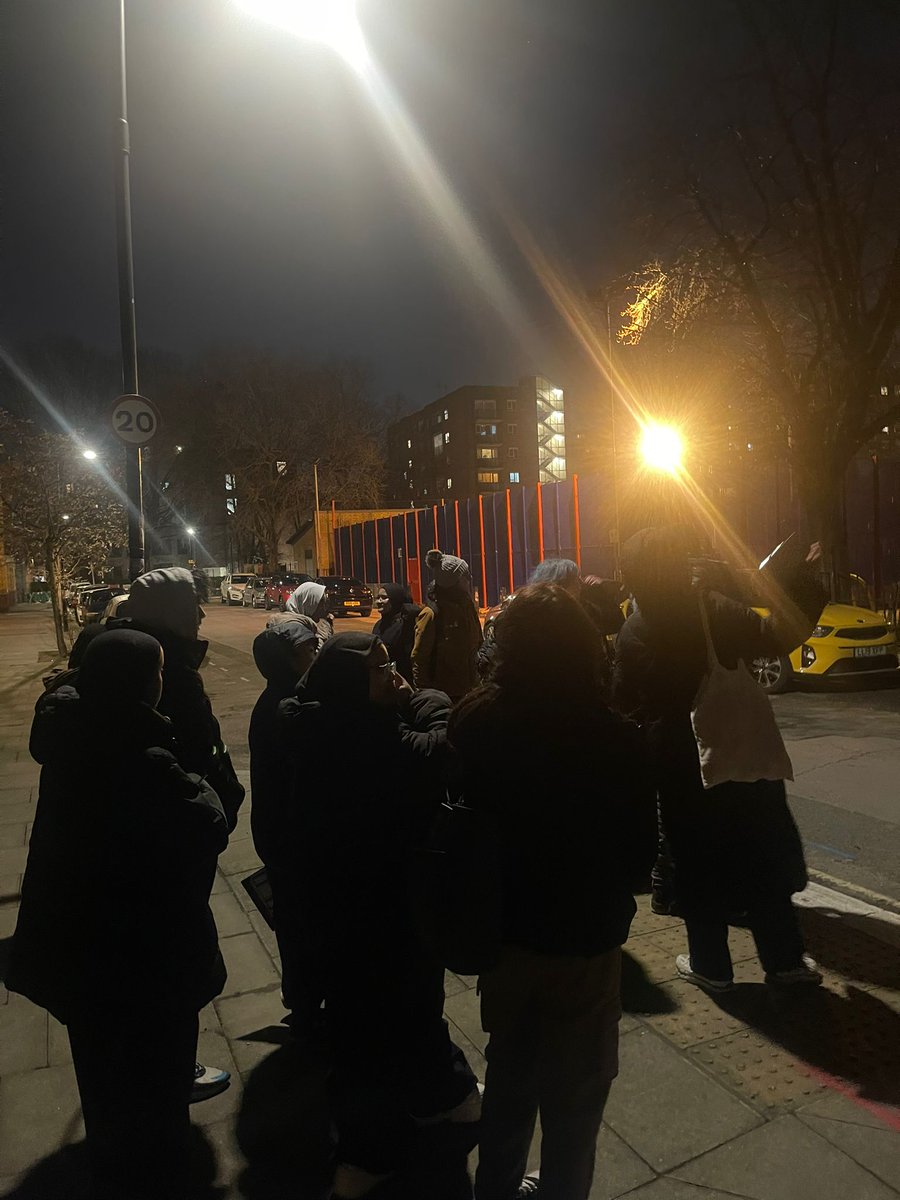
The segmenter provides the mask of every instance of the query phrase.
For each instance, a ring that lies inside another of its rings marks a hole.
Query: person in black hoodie
[[[418,941],[408,899],[409,854],[429,827],[443,797],[448,697],[432,690],[416,694],[393,673],[385,645],[368,633],[343,633],[327,641],[292,698],[281,705],[287,747],[302,762],[314,757],[341,765],[330,785],[309,789],[296,776],[290,822],[286,824],[303,921],[301,950],[308,975],[319,980],[324,1001],[324,1022],[333,1061],[334,1115],[339,1134],[339,1162],[332,1193],[340,1200],[361,1197],[403,1165],[417,1119],[429,1124],[441,1119],[462,1123],[477,1122],[481,1106],[474,1078],[461,1052],[452,1045],[443,1016],[443,969]]]
[[[501,851],[504,944],[498,965],[480,976],[482,1026],[490,1034],[476,1188],[477,1200],[510,1200],[538,1193],[547,1200],[587,1200],[592,1184],[597,1135],[617,1063],[621,954],[636,907],[631,888],[653,861],[656,841],[655,799],[642,769],[643,749],[638,729],[608,710],[595,669],[596,633],[587,614],[569,592],[556,584],[522,588],[495,622],[496,663],[493,681],[471,693],[453,710],[447,736],[457,756],[466,804],[493,821]],[[542,1130],[540,1182],[524,1175],[538,1111]],[[535,769],[537,747],[545,770]]]
[[[248,732],[251,780],[251,830],[256,851],[267,869],[272,890],[276,937],[282,962],[282,996],[294,1018],[311,1019],[322,999],[308,984],[300,963],[295,961],[298,941],[294,928],[297,918],[295,891],[295,861],[288,832],[290,818],[289,808],[293,801],[292,762],[280,735],[278,707],[282,701],[292,696],[298,683],[314,661],[317,647],[317,624],[311,617],[287,613],[257,636],[252,646],[255,664],[268,683],[253,708]]]
[[[380,638],[385,645],[399,675],[408,681],[412,680],[412,663],[411,658],[416,628],[416,620],[420,611],[420,606],[412,602],[409,591],[403,585],[391,582],[386,582],[379,585],[375,598],[375,605],[381,616],[372,631],[373,635]]]
[[[7,984],[67,1024],[97,1196],[180,1199],[187,1194],[189,1115],[200,1009],[223,990],[225,971],[208,902],[219,853],[228,843],[227,821],[215,792],[197,776],[185,773],[177,762],[171,724],[155,709],[162,689],[163,655],[158,641],[137,631],[101,633],[88,645],[78,676],[78,691],[66,684],[39,700],[31,734],[30,753],[42,766],[39,794]],[[158,873],[163,866],[166,878],[158,890],[135,885]]]

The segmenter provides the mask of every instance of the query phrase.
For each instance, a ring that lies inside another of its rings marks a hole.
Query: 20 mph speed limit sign
[[[149,443],[156,434],[159,424],[159,417],[155,406],[145,397],[133,394],[120,396],[115,403],[112,412],[112,423],[115,434],[124,442],[139,446]]]

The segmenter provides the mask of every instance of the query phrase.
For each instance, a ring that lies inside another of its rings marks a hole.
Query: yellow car
[[[836,679],[863,674],[874,677],[882,677],[898,672],[898,656],[897,631],[887,624],[883,615],[865,608],[829,602],[824,609],[818,624],[808,639],[789,656],[757,659],[751,664],[751,670],[764,690],[771,695],[783,692],[798,678],[810,677]]]

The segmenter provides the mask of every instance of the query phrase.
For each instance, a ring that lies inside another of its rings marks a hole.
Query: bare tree
[[[31,422],[0,410],[0,502],[3,508],[3,532],[8,548],[18,557],[41,565],[48,580],[58,651],[66,654],[63,590],[66,582],[78,569],[105,563],[111,550],[125,541],[125,512],[108,480],[82,458],[70,437],[44,431]]]
[[[661,338],[714,342],[729,360],[744,403],[759,408],[759,420],[792,463],[812,535],[840,553],[843,534],[841,510],[842,479],[852,456],[897,415],[900,402],[888,380],[897,354],[900,302],[900,89],[891,57],[877,48],[898,44],[900,9],[869,0],[732,0],[724,7],[740,34],[738,51],[716,93],[706,77],[705,112],[673,154],[659,156],[655,195],[666,224],[657,223],[659,256],[636,273],[621,339],[636,344]]]

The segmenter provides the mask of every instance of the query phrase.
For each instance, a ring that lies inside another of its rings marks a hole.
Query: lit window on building
[[[448,421],[449,419],[449,411],[445,409],[443,414],[444,420],[444,421]]]
[[[407,449],[411,449],[411,439],[407,439]]]
[[[226,512],[230,515],[235,515],[236,511],[237,501],[234,497],[226,498]]]
[[[495,471],[479,471],[477,475],[478,484],[499,484],[499,473]]]
[[[413,460],[409,459],[411,460],[408,460],[408,467],[411,468],[413,467]]]
[[[225,491],[231,491],[235,490],[235,478],[233,474],[225,474]]]
[[[476,457],[480,460],[494,461],[498,459],[499,452],[497,447],[492,447],[480,446],[476,448]]]
[[[278,476],[284,475],[287,469],[287,461],[279,461],[275,463]]]
[[[435,456],[442,455],[444,443],[443,437],[439,432],[433,436],[433,451]]]
[[[512,484],[518,484],[520,481],[520,473],[517,471],[509,471],[509,482]]]
[[[497,437],[497,428],[496,424],[490,423],[476,423],[476,436],[480,438]]]
[[[507,452],[508,458],[513,459],[517,459],[518,453],[517,447],[509,446]]]
[[[889,389],[887,385],[882,385],[880,388],[880,394],[883,396],[887,396],[889,393]]]
[[[444,441],[445,445],[450,443],[450,433],[445,431],[444,436]]]
[[[452,478],[448,477],[446,481],[446,486],[447,490],[450,490],[452,486]]]

